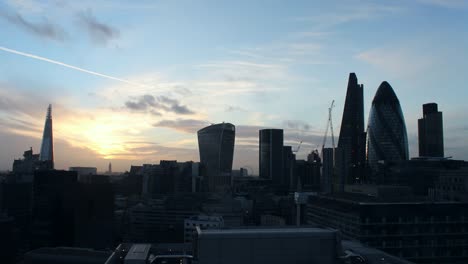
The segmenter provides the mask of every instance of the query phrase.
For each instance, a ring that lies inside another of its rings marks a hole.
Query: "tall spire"
[[[40,158],[41,161],[49,161],[52,169],[54,167],[53,162],[54,164],[53,145],[53,139],[52,118],[52,107],[50,103],[47,110],[47,115],[46,117],[41,147]]]

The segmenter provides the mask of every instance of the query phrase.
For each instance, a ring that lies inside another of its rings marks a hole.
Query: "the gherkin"
[[[408,149],[408,142],[405,121],[399,101],[393,89],[388,82],[384,81],[379,87],[373,100],[368,121],[367,140],[367,149],[368,163],[371,169],[375,172],[383,167],[387,167],[400,161],[407,160],[409,156]]]

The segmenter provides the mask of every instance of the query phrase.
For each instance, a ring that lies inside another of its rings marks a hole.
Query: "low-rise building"
[[[214,216],[200,215],[196,215],[184,220],[184,243],[188,243],[192,242],[194,233],[195,232],[197,227],[204,230],[205,229],[216,229],[224,227],[224,221],[222,216]]]

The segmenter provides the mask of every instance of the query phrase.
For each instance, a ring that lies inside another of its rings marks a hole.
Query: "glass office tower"
[[[400,161],[407,160],[409,156],[408,149],[408,142],[405,121],[399,101],[395,93],[390,84],[384,81],[378,89],[372,103],[369,117],[367,135],[367,147],[368,163],[373,172],[392,165]]]
[[[220,123],[211,125],[202,129],[197,132],[199,147],[200,161],[206,168],[207,187],[209,191],[214,191],[219,187],[231,185],[231,177],[235,138],[235,125],[228,123]]]

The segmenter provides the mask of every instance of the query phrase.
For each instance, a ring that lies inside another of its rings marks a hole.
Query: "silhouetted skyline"
[[[54,1],[8,1],[0,3],[0,33],[5,36],[0,44],[0,56],[4,66],[0,72],[0,139],[4,144],[0,153],[0,170],[11,170],[12,160],[31,147],[39,152],[43,128],[44,108],[49,104],[54,105],[54,151],[56,168],[63,169],[74,166],[93,166],[104,172],[111,161],[115,172],[127,170],[131,164],[156,163],[160,160],[198,160],[196,131],[210,123],[229,122],[236,125],[237,131],[233,168],[249,166],[258,174],[258,130],[264,128],[284,129],[285,145],[296,146],[303,140],[297,159],[303,159],[321,143],[330,101],[335,100],[336,106],[333,113],[335,131],[339,131],[344,105],[348,72],[356,72],[364,86],[364,122],[366,127],[372,98],[382,80],[386,80],[397,88],[407,125],[410,157],[418,156],[417,120],[421,117],[421,104],[436,101],[444,112],[445,155],[468,160],[467,120],[463,118],[468,109],[463,99],[468,97],[466,76],[460,70],[468,68],[466,45],[468,41],[466,31],[468,4],[462,1],[418,1],[370,2],[354,1],[344,4],[340,1],[300,1],[293,4],[274,2],[267,5],[261,2],[241,1],[217,3],[183,3],[185,13],[180,12],[181,2],[105,2],[75,1],[59,4]]]

